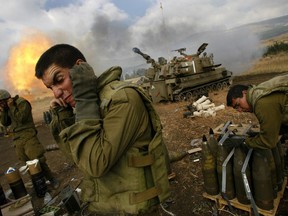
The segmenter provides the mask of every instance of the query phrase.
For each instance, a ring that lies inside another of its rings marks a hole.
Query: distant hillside
[[[255,23],[251,23],[240,27],[243,28],[249,28],[253,30],[259,37],[262,41],[262,46],[267,47],[272,45],[276,42],[280,43],[281,42],[288,43],[288,15],[279,17]],[[252,74],[275,73],[284,73],[288,72],[288,58],[287,53],[283,52],[276,55],[269,56],[260,58],[261,59],[256,60],[250,68],[243,72],[243,74]]]
[[[280,35],[288,33],[288,15],[284,16],[258,22],[252,23],[238,27],[239,28],[249,28],[253,30],[259,37],[262,40],[267,40]]]

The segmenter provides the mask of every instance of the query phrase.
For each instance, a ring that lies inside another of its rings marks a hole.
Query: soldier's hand
[[[227,147],[228,148],[238,147],[242,145],[244,145],[245,137],[241,136],[232,136],[234,137],[229,137],[223,142],[223,146]]]
[[[61,107],[66,107],[69,105],[65,103],[62,98],[58,98],[58,99],[55,98],[50,101],[50,106],[51,108],[55,108],[60,106]]]
[[[249,137],[254,137],[258,135],[260,133],[258,132],[248,131],[247,134]]]
[[[12,98],[8,98],[7,100],[7,104],[9,108],[13,106],[14,106],[14,99]]]
[[[70,75],[72,83],[72,94],[74,99],[76,103],[75,107],[76,115],[76,121],[87,119],[100,119],[98,100],[99,100],[98,95],[96,91],[96,84],[97,78],[92,67],[88,63],[84,62],[83,63],[74,65],[72,69],[70,69]]]

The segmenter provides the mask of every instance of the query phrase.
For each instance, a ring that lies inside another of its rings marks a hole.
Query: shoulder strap
[[[288,91],[288,74],[284,74],[286,75],[278,76],[277,76],[256,86],[254,86],[249,90],[251,97],[251,103],[254,109],[255,102],[264,96],[265,96],[272,93],[277,91],[279,92],[283,92],[287,93]]]
[[[132,88],[136,90],[141,96],[150,116],[153,127],[155,131],[161,130],[162,129],[160,120],[153,106],[150,98],[145,91],[145,90],[138,85],[130,83],[128,83],[120,81],[114,81],[104,87],[99,94],[99,95],[101,102],[100,106],[101,110],[105,110],[108,105],[110,102],[113,95],[114,94],[121,89],[126,88]]]

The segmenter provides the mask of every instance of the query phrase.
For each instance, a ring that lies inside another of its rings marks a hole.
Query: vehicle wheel
[[[217,90],[222,90],[222,84],[221,83],[217,83]]]
[[[182,101],[186,100],[185,94],[184,93],[180,93],[179,96],[179,100]]]
[[[216,91],[217,90],[217,86],[218,85],[214,84],[212,86],[212,91]]]

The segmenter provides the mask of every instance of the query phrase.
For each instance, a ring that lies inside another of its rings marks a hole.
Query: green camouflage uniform
[[[170,194],[166,163],[167,150],[163,143],[161,131],[161,125],[159,117],[154,110],[148,98],[135,86],[129,86],[129,84],[119,81],[122,72],[120,67],[112,67],[103,73],[97,80],[97,90],[100,100],[101,116],[101,120],[97,119],[81,120],[70,126],[67,125],[73,123],[73,116],[71,110],[61,110],[62,114],[53,109],[51,126],[55,139],[58,140],[60,147],[77,165],[84,175],[81,194],[83,201],[88,202],[90,211],[102,214],[115,215],[123,215],[130,214],[134,215],[148,212],[152,207],[168,198]],[[66,116],[67,122],[63,116]],[[61,131],[60,136],[57,133]]]
[[[48,181],[53,178],[51,171],[46,163],[46,159],[44,155],[45,150],[39,141],[37,135],[37,131],[35,127],[31,110],[31,105],[28,101],[21,97],[16,96],[13,98],[14,102],[13,105],[8,109],[1,113],[1,123],[5,126],[10,126],[13,133],[13,143],[19,160],[25,162],[29,160],[39,159],[40,164],[44,174]]]
[[[249,88],[247,92],[247,101],[258,120],[260,125],[260,133],[256,137],[248,138],[245,141],[248,146],[254,148],[266,149],[270,149],[275,148],[279,139],[279,133],[282,126],[288,126],[288,98],[287,94],[288,90],[288,74],[283,76],[279,76],[253,87]]]

